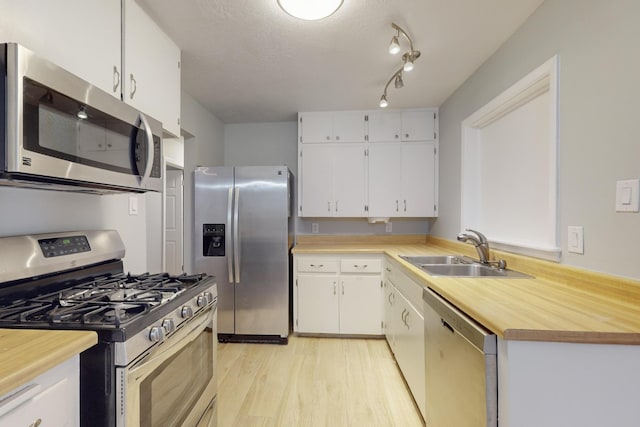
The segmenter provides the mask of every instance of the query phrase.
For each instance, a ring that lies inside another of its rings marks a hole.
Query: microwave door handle
[[[144,173],[140,181],[141,187],[146,181],[150,175],[153,165],[154,146],[153,137],[149,123],[144,114],[140,113],[139,116],[141,124],[144,126],[145,132],[147,139],[147,152],[146,165]]]
[[[239,198],[240,188],[236,186],[235,190],[234,213],[234,251],[235,273],[235,283],[239,285],[240,279],[240,252],[239,229]]]
[[[227,226],[230,228],[232,227],[233,193],[233,187],[230,186],[228,190],[227,218]],[[233,257],[230,250],[227,254],[228,273],[229,283],[235,283],[233,268]],[[226,246],[229,249],[233,248],[236,245],[232,242],[230,229],[225,232]]]

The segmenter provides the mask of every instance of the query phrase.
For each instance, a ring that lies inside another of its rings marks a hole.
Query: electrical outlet
[[[583,226],[568,226],[568,247],[567,249],[569,253],[584,254],[584,241]]]
[[[319,223],[312,223],[312,233],[316,234],[319,233]]]
[[[392,232],[392,224],[393,223],[389,222],[385,224],[385,232],[390,233]]]

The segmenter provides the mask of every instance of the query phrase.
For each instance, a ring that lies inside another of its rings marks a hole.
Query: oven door
[[[94,87],[87,82],[41,58],[19,45],[7,44],[6,95],[6,148],[0,158],[5,156],[2,173],[15,181],[32,181],[50,185],[59,184],[112,191],[162,191],[161,124],[111,95]]]
[[[216,305],[198,314],[143,358],[132,362],[129,366],[116,369],[117,380],[117,426],[138,426],[142,427],[159,426],[189,426],[208,427],[217,425],[216,411],[217,377],[216,379],[217,340]]]

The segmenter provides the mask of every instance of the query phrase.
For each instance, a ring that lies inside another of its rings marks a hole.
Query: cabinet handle
[[[41,425],[42,421],[39,417],[35,422],[30,425],[30,427],[39,427]]]
[[[330,206],[330,202],[329,200],[327,204],[328,206],[328,212],[332,211],[331,210]]]
[[[323,266],[323,264],[316,265],[314,264],[310,264],[310,267],[315,268],[322,268]]]
[[[132,73],[130,75],[130,99],[134,99],[133,98],[137,89],[137,83]]]
[[[407,132],[405,135],[406,138],[409,138],[409,134]]]
[[[341,137],[337,136],[335,137],[336,141],[339,141],[341,139],[339,138]]]
[[[396,212],[400,211],[399,210],[399,205],[398,200],[394,201],[396,202]]]
[[[336,283],[335,281],[333,284],[333,295],[335,296],[337,294]]]
[[[331,139],[330,136],[327,136],[326,139],[328,141]]]
[[[343,296],[344,294],[344,290],[345,286],[344,288],[344,282],[342,282],[341,286],[342,284],[342,292],[341,292]]]
[[[390,271],[392,270],[387,267],[385,267],[385,270],[388,272],[392,272]]]
[[[335,206],[335,211],[338,212],[338,205],[339,201],[337,200],[336,199]]]
[[[393,305],[393,303],[392,299],[393,293],[390,293],[388,297],[388,301],[391,306]]]
[[[395,134],[395,139],[398,139],[399,137],[399,135],[397,134]]]
[[[407,210],[407,203],[405,198],[404,203],[404,212],[408,211]]]
[[[113,92],[115,93],[117,90],[120,84],[120,74],[116,66],[114,64],[113,71]]]

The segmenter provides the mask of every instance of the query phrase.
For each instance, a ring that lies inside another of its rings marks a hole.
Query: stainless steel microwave
[[[162,191],[162,127],[160,122],[143,114],[129,105],[17,44],[0,44],[0,78],[3,82],[0,86],[0,126],[2,142],[0,149],[0,185],[6,185],[94,193]]]

